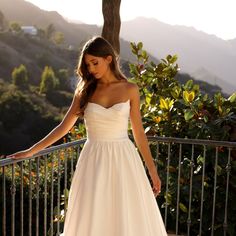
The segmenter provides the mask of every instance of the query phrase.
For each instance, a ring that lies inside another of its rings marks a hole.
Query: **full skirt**
[[[76,167],[71,185],[69,196],[68,209],[66,215],[63,236],[162,236],[167,235],[160,212],[142,161],[140,156],[134,145],[129,138],[119,140],[109,141],[87,140],[80,154]]]

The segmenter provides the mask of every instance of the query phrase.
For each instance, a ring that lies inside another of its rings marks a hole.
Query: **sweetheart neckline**
[[[124,104],[129,102],[130,100],[129,98],[128,100],[124,102],[120,102],[116,103],[109,107],[107,107],[107,108],[97,103],[92,102],[88,102],[88,104],[93,104],[98,106],[101,107],[106,110],[110,109],[115,106],[120,104]]]

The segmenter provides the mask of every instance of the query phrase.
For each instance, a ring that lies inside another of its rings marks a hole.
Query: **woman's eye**
[[[98,62],[96,62],[92,65],[98,65]]]

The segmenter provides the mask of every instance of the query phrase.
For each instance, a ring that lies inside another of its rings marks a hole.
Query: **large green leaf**
[[[191,110],[186,110],[184,113],[184,117],[186,121],[188,121],[194,117],[194,112]]]

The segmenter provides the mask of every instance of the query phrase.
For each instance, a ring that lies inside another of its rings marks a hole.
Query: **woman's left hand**
[[[34,154],[28,149],[26,150],[20,151],[13,154],[11,154],[7,156],[6,157],[6,158],[19,159],[23,159],[31,156]]]
[[[152,187],[155,197],[156,197],[160,194],[161,190],[161,181],[157,172],[156,168],[153,168],[153,169],[149,171],[150,176],[152,180]]]

